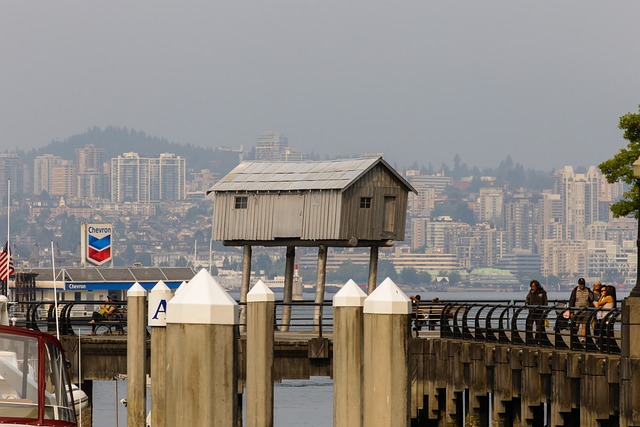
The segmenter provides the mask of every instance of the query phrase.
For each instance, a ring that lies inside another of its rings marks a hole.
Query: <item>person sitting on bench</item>
[[[108,295],[106,303],[100,306],[100,308],[98,311],[94,311],[92,315],[92,320],[89,322],[92,326],[92,332],[89,334],[93,336],[97,334],[96,333],[97,322],[108,319],[116,310],[116,306],[112,304],[115,298],[111,295]]]

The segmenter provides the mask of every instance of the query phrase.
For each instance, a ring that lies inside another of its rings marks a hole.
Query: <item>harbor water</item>
[[[333,383],[330,378],[322,377],[313,377],[308,380],[287,380],[274,386],[274,426],[329,427],[333,426]],[[93,427],[122,427],[127,426],[127,420],[126,407],[119,402],[125,397],[127,389],[125,381],[94,381],[94,404]],[[247,407],[243,403],[243,408]]]

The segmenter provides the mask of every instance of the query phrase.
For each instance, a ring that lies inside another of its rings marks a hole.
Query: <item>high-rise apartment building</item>
[[[560,195],[562,202],[562,220],[564,227],[564,233],[563,238],[569,240],[584,239],[586,226],[596,221],[609,219],[600,217],[607,211],[602,209],[601,199],[603,186],[609,186],[604,176],[596,166],[590,166],[586,173],[575,173],[570,165],[555,171],[554,180],[554,192]],[[603,194],[614,194],[618,190],[614,186]]]
[[[75,150],[76,158],[76,163],[77,173],[80,174],[88,172],[104,172],[103,167],[104,160],[103,159],[105,151],[103,148],[98,148],[91,144]]]
[[[77,177],[75,165],[72,161],[66,160],[62,160],[61,162],[52,166],[51,171],[51,185],[49,194],[53,196],[63,196],[67,198],[76,197],[77,193]]]
[[[288,138],[279,132],[271,131],[264,131],[258,136],[257,143],[255,147],[255,156],[256,160],[273,161],[280,161],[282,157],[281,156],[285,149],[288,148]]]
[[[186,162],[184,158],[170,153],[163,153],[157,158],[141,158],[138,153],[130,152],[111,159],[111,202],[138,202],[147,203],[166,200],[181,200],[185,198],[186,169]]]
[[[482,223],[497,224],[501,223],[504,198],[504,194],[502,188],[488,187],[484,187],[479,189],[479,195],[476,206],[476,213],[477,222]]]
[[[0,196],[3,201],[7,200],[8,181],[11,180],[10,190],[12,195],[22,193],[23,191],[23,164],[16,154],[2,153],[0,155]]]
[[[109,199],[109,175],[102,172],[85,172],[77,174],[77,197],[82,200],[96,200]]]
[[[523,193],[519,193],[512,196],[505,202],[503,210],[502,227],[500,227],[504,230],[505,246],[506,253],[511,253],[515,250],[527,250],[533,253],[537,252],[537,247],[534,241],[534,210],[535,206],[530,197]]]
[[[36,157],[34,160],[34,168],[33,191],[34,195],[40,195],[43,191],[51,195],[52,183],[52,174],[54,166],[62,164],[63,160],[61,157],[50,154],[44,154]]]

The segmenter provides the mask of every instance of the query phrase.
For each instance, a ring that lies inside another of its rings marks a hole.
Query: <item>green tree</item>
[[[639,113],[628,113],[620,118],[618,128],[624,131],[623,138],[629,141],[626,148],[622,148],[616,155],[600,164],[599,168],[606,177],[609,183],[613,183],[621,181],[629,185],[629,189],[625,192],[620,200],[610,205],[610,208],[615,217],[623,217],[635,212],[636,219],[640,213],[637,209],[639,196],[638,191],[638,187],[635,183],[635,178],[633,174],[633,164],[640,156],[640,106]]]
[[[401,280],[403,284],[409,284],[413,285],[419,283],[418,275],[416,269],[410,267],[406,267],[401,270],[400,276],[400,280]]]

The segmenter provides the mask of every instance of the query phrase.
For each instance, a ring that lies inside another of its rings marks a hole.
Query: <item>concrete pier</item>
[[[334,344],[333,348],[334,396],[334,427],[357,427],[362,426],[362,415],[363,351],[364,341],[363,308],[367,295],[353,280],[349,280],[339,292],[335,294],[333,301],[334,313]]]
[[[273,414],[274,406],[273,373],[274,327],[274,294],[260,279],[247,295],[248,308],[247,325],[246,384],[246,417],[247,427],[273,427],[274,423]]]
[[[167,390],[167,426],[232,426],[236,425],[238,415],[237,386],[238,381],[237,330],[239,316],[238,305],[224,290],[206,270],[202,269],[194,278],[181,289],[167,305],[167,383],[172,385]]]
[[[137,281],[127,292],[127,362],[127,425],[132,426],[144,426],[146,419],[146,375],[147,371],[146,360],[147,349],[146,312],[146,291]]]
[[[364,301],[364,348],[363,369],[364,373],[363,410],[363,426],[392,427],[410,426],[409,344],[411,303],[409,299],[395,284],[391,279],[387,278]]]

